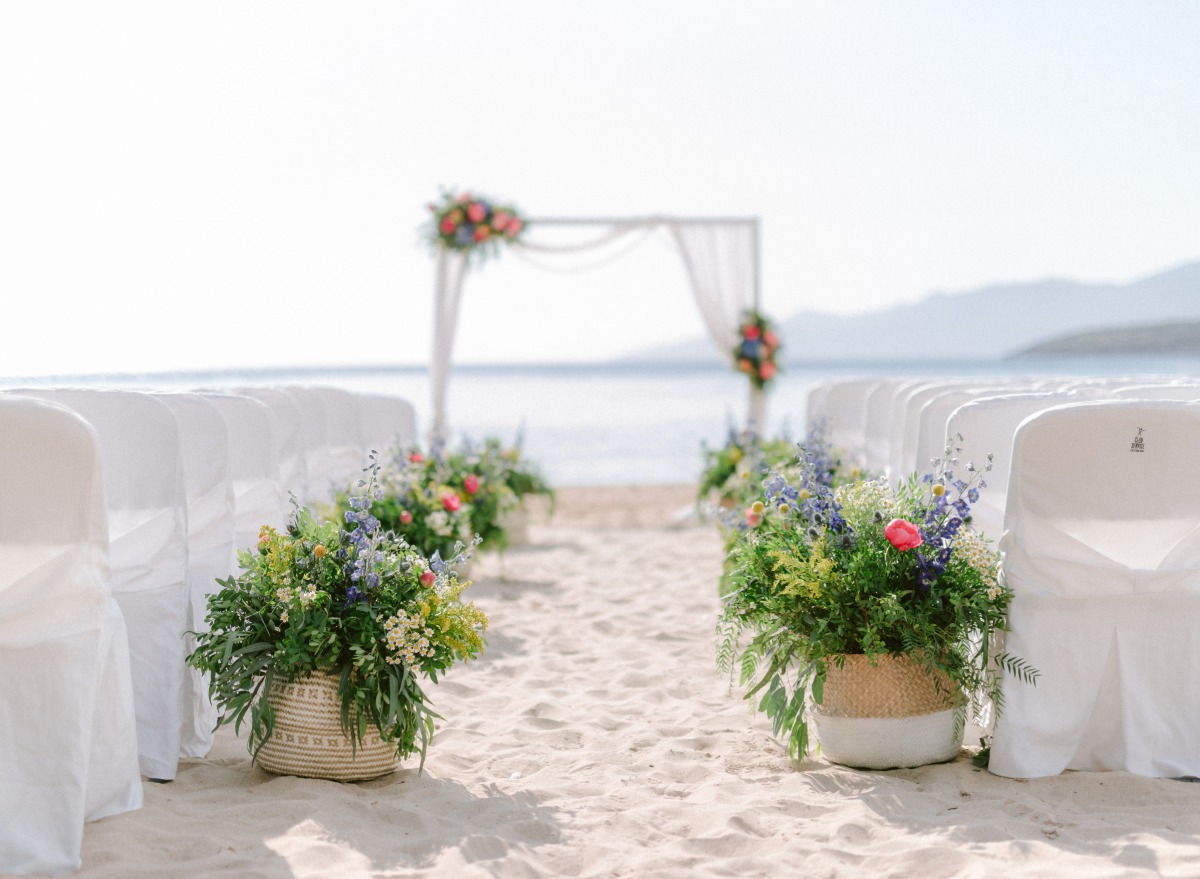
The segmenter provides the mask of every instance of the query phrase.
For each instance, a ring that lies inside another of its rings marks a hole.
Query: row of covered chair
[[[51,872],[77,867],[83,822],[135,807],[141,803],[140,776],[167,782],[175,777],[180,758],[203,756],[211,746],[216,710],[207,697],[207,684],[183,662],[189,648],[186,633],[203,625],[206,600],[220,578],[236,572],[236,550],[253,547],[262,524],[283,525],[295,499],[308,505],[326,502],[360,475],[370,451],[416,441],[415,413],[411,404],[399,398],[317,387],[251,387],[183,392],[28,387],[0,391],[0,623],[0,737],[0,778],[7,795],[0,800],[0,871]]]
[[[1200,470],[1194,465],[1200,444],[1200,379],[1133,378],[1068,382],[1043,381],[980,383],[860,381],[842,388],[826,387],[814,398],[813,420],[825,416],[836,426],[835,439],[858,451],[867,466],[880,463],[879,408],[890,410],[888,450],[906,449],[879,468],[895,477],[912,468],[914,454],[940,453],[948,437],[962,436],[960,461],[994,456],[989,488],[971,510],[976,526],[999,541],[1004,580],[1012,591],[1006,649],[1040,671],[1035,685],[1005,675],[1004,708],[993,731],[990,770],[1008,777],[1041,777],[1071,770],[1126,771],[1154,777],[1200,777],[1200,693],[1186,683],[1200,663],[1200,641],[1194,622],[1200,618]],[[891,398],[891,406],[874,405],[877,395]]]
[[[988,479],[988,487],[973,510],[976,528],[997,539],[1002,531],[1011,443],[1017,427],[1026,417],[1057,405],[1103,399],[1200,399],[1200,378],[1120,377],[1097,379],[1072,379],[1012,376],[968,379],[893,378],[885,379],[855,378],[818,383],[809,392],[806,419],[809,430],[821,424],[830,443],[855,465],[893,479],[929,469],[932,460],[944,456],[949,440],[961,435],[959,459],[982,463],[991,453],[994,467]]]

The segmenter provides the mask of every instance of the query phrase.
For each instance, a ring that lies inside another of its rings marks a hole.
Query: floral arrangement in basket
[[[521,440],[519,436],[515,444],[506,446],[499,438],[490,437],[484,440],[484,453],[500,463],[501,479],[517,499],[517,503],[523,505],[528,498],[539,496],[545,498],[549,503],[552,512],[556,499],[555,491],[545,478],[538,466],[524,456]]]
[[[803,441],[797,443],[785,437],[771,439],[763,438],[751,430],[738,431],[731,427],[725,445],[714,450],[702,445],[703,465],[698,492],[698,503],[714,503],[744,512],[761,492],[763,480],[770,471],[788,473],[803,454],[807,458],[813,477],[830,488],[848,481],[855,481],[866,476],[858,467],[850,465],[841,450],[833,448],[828,439],[827,423],[823,418],[813,424]],[[737,519],[722,523],[735,528],[742,523]]]
[[[432,214],[429,236],[434,246],[462,252],[488,255],[495,252],[499,245],[516,242],[525,227],[525,221],[514,207],[496,203],[489,199],[464,192],[457,194],[443,190],[441,201],[427,205]]]
[[[430,557],[449,558],[456,543],[476,541],[481,550],[503,550],[509,540],[504,526],[505,516],[519,505],[521,497],[517,490],[533,485],[549,492],[533,468],[518,465],[498,440],[487,440],[481,446],[465,441],[459,448],[426,453],[415,447],[400,447],[390,450],[383,460],[378,476],[380,495],[373,502],[369,511],[387,528]],[[348,509],[349,491],[338,496],[339,509]]]
[[[702,444],[703,465],[698,490],[698,503],[715,503],[726,508],[736,508],[748,505],[760,489],[762,480],[768,471],[782,467],[794,460],[798,452],[796,444],[785,437],[773,439],[762,438],[752,430],[738,430],[730,428],[725,444],[717,449]]]
[[[740,330],[740,340],[733,350],[734,361],[738,370],[747,374],[755,388],[762,389],[775,378],[778,368],[775,358],[781,346],[780,341],[770,321],[756,310],[749,310],[743,314]]]
[[[1037,672],[1012,654],[993,654],[992,635],[1006,629],[1006,613],[1012,595],[999,579],[999,556],[968,524],[970,509],[984,485],[983,470],[966,463],[964,479],[956,476],[952,446],[933,472],[919,479],[915,474],[894,489],[884,480],[862,479],[831,488],[813,457],[804,454],[791,478],[776,474],[766,480],[764,494],[747,511],[751,527],[740,534],[730,550],[730,587],[720,617],[719,667],[732,674],[738,664],[747,694],[771,720],[776,734],[785,736],[789,754],[798,760],[809,750],[808,703],[821,704],[827,671],[850,656],[906,655],[918,660],[936,677],[943,673],[957,692],[945,693],[947,706],[968,698],[977,717],[986,704],[1002,707],[998,666],[1030,683]]]
[[[210,693],[222,712],[218,723],[233,722],[237,730],[250,714],[249,748],[255,756],[272,734],[275,718],[267,696],[276,680],[296,681],[321,672],[337,676],[342,729],[353,745],[360,746],[371,727],[377,728],[384,742],[394,743],[398,759],[419,751],[422,767],[436,718],[419,678],[434,681],[456,662],[477,658],[485,645],[486,614],[460,597],[470,584],[459,579],[455,567],[462,561],[463,545],[444,559],[427,557],[396,534],[385,531],[367,509],[380,494],[376,479],[377,464],[372,462],[369,479],[359,483],[360,493],[351,499],[344,524],[318,521],[306,508],[296,508],[284,532],[264,525],[256,549],[239,553],[242,574],[220,582],[222,588],[208,598],[208,631],[195,633],[197,646],[187,662],[210,675]]]

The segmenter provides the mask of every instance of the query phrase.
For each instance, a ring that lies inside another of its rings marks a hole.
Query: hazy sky
[[[433,261],[416,232],[440,186],[464,187],[514,203],[529,215],[760,215],[764,306],[780,318],[805,308],[852,312],[993,282],[1058,276],[1123,282],[1200,256],[1200,2],[1152,2],[735,2],[639,0],[512,2],[67,2],[0,0],[0,283],[6,314],[0,375],[296,364],[422,362],[430,353]],[[702,334],[675,257],[663,241],[651,240],[629,262],[592,273],[554,275],[507,256],[469,279],[457,354],[461,361],[587,359]],[[973,332],[970,327],[931,327],[931,345],[940,333]]]

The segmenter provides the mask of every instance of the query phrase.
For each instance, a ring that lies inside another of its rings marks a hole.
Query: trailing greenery
[[[774,474],[765,481],[763,495],[749,508],[746,527],[737,534],[728,553],[728,590],[720,620],[719,667],[731,674],[740,665],[740,681],[787,742],[789,753],[798,760],[808,751],[807,702],[820,703],[827,669],[848,654],[906,654],[949,677],[957,691],[946,694],[948,707],[966,695],[977,712],[989,701],[1000,707],[999,667],[1032,684],[1038,673],[1016,656],[992,656],[992,635],[1004,630],[1011,593],[999,580],[999,555],[969,526],[969,511],[984,486],[983,471],[968,461],[961,479],[955,473],[958,463],[952,446],[935,471],[921,478],[914,475],[895,488],[882,480],[862,479],[831,488],[827,470],[818,457],[805,453],[789,476]]]
[[[422,767],[436,718],[420,680],[434,681],[455,663],[478,657],[483,647],[487,616],[460,597],[470,582],[460,581],[455,571],[465,548],[461,543],[446,560],[429,558],[396,535],[386,531],[366,509],[380,493],[375,481],[378,465],[372,462],[370,479],[359,483],[360,493],[349,499],[345,528],[334,522],[318,522],[307,509],[296,508],[284,532],[264,525],[255,550],[238,553],[242,574],[220,581],[222,589],[208,598],[207,631],[195,633],[197,646],[187,662],[210,675],[210,693],[221,711],[218,724],[232,722],[238,731],[249,713],[249,747],[254,756],[274,730],[274,713],[265,698],[274,680],[295,681],[321,670],[338,675],[342,729],[356,748],[373,725],[393,744],[400,759],[419,751]]]

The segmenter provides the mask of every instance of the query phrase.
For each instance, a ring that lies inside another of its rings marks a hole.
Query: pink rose
[[[773,362],[769,361],[762,363],[759,369],[759,376],[761,380],[766,381],[772,379],[776,372],[776,367]]]
[[[413,516],[411,512],[405,510],[400,513],[399,519],[402,524],[408,524],[412,522]]]
[[[512,218],[511,215],[503,211],[498,211],[493,215],[492,225],[496,231],[501,232],[505,230]]]
[[[777,348],[779,345],[779,340],[775,333],[769,331],[764,334],[763,340],[765,344],[771,348]]]
[[[461,499],[455,493],[449,493],[442,496],[441,499],[444,509],[449,512],[455,512],[459,510],[461,506]]]
[[[757,340],[761,337],[761,332],[757,326],[753,325],[745,325],[742,329],[743,338],[750,340]]]
[[[751,509],[745,509],[745,517],[747,524],[751,527],[755,527],[759,524],[761,520],[760,516]]]
[[[433,571],[427,570],[419,575],[419,580],[424,586],[428,587],[433,585],[436,579],[436,576]]]
[[[509,221],[508,225],[507,234],[511,237],[516,237],[520,232],[523,227],[523,221],[514,217]]]
[[[906,551],[922,545],[923,540],[917,526],[906,520],[895,518],[884,529],[885,536],[891,544],[901,551]]]
[[[473,495],[478,491],[480,484],[479,478],[475,474],[470,474],[464,478],[464,488],[467,493]]]
[[[413,452],[408,456],[408,460],[413,463],[419,463],[423,461],[423,455],[418,452]]]
[[[440,222],[439,231],[443,234],[448,235],[454,233],[456,227],[456,223],[451,218],[447,217]]]
[[[473,223],[480,223],[486,215],[486,211],[483,205],[476,202],[470,205],[467,209],[467,218]]]

